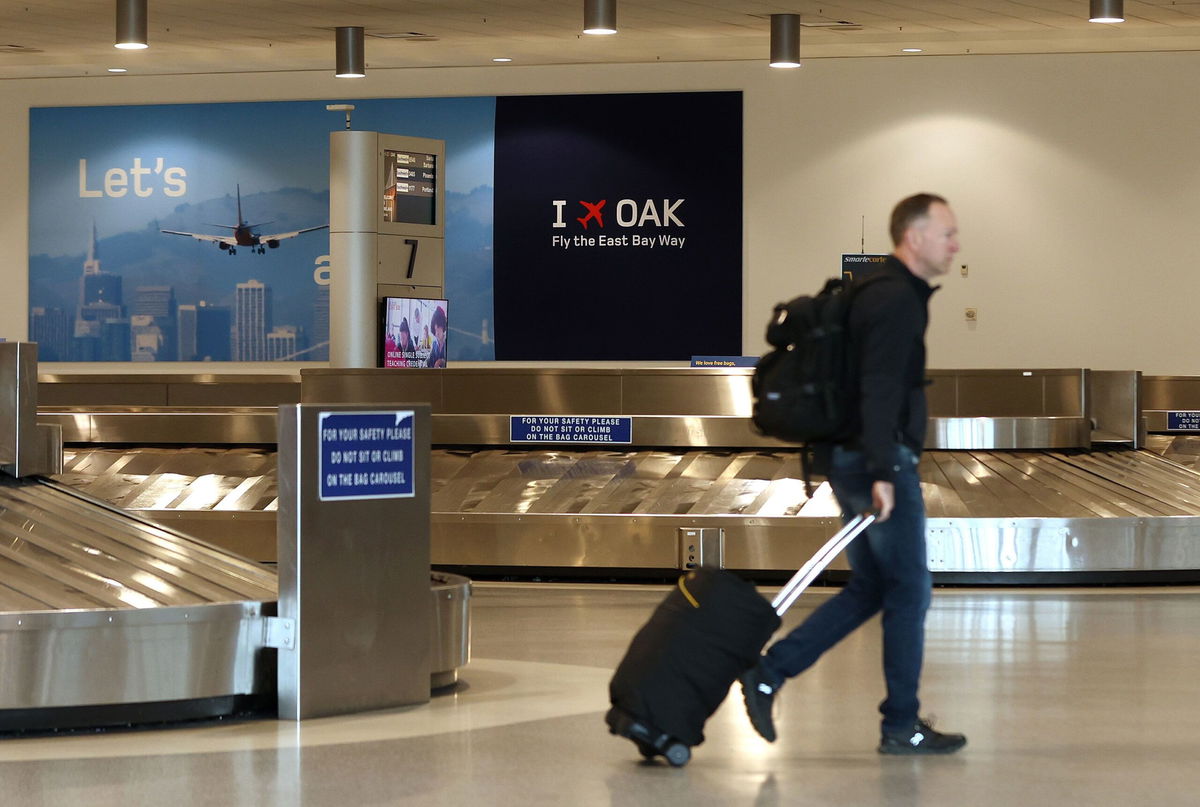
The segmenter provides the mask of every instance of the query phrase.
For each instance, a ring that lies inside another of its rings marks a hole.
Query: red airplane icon
[[[601,210],[605,205],[607,200],[602,200],[594,205],[580,200],[580,204],[584,206],[587,211],[587,216],[576,218],[583,226],[585,230],[588,228],[588,222],[593,219],[597,221],[600,227],[604,226],[603,216]]]

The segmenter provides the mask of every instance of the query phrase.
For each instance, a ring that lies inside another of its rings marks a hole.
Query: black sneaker
[[[901,734],[883,734],[878,750],[880,754],[898,755],[951,754],[965,746],[967,741],[965,735],[953,733],[942,733],[933,729],[931,721],[919,719],[912,731]]]
[[[759,735],[769,742],[775,742],[776,736],[772,713],[775,695],[779,687],[771,683],[760,662],[748,670],[740,677],[747,714],[753,727]]]

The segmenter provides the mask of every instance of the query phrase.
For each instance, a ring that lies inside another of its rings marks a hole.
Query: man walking
[[[946,273],[958,249],[956,218],[943,197],[920,193],[901,201],[891,213],[890,232],[895,249],[878,271],[889,278],[865,285],[852,301],[849,323],[850,340],[857,365],[859,404],[855,438],[832,447],[828,478],[845,518],[872,508],[878,511],[877,521],[846,549],[853,574],[844,588],[770,649],[741,679],[748,716],[757,732],[772,743],[776,736],[772,713],[774,698],[783,682],[809,668],[823,653],[878,612],[882,611],[883,659],[887,695],[882,704],[881,754],[942,754],[955,752],[967,743],[964,735],[940,733],[919,717],[918,687],[923,657],[925,615],[931,599],[932,579],[926,563],[925,513],[916,465],[924,443],[927,415],[925,395],[925,337],[932,280]]]

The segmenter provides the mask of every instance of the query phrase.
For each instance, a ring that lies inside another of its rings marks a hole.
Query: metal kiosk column
[[[303,404],[279,407],[278,508],[279,633],[274,643],[278,648],[279,718],[295,720],[428,702],[430,695],[430,628],[431,624],[429,515],[430,501],[430,412],[428,404],[350,405]]]
[[[440,300],[444,295],[445,141],[362,131],[338,131],[330,134],[330,240],[332,280],[330,290],[330,360],[333,367],[380,367],[379,304],[389,296]]]

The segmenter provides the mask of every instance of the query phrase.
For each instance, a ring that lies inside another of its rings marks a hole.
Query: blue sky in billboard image
[[[158,232],[165,229],[221,235],[229,232],[210,225],[236,225],[239,187],[244,219],[269,234],[328,224],[328,132],[344,128],[344,113],[325,110],[326,103],[354,103],[353,128],[446,140],[446,296],[456,301],[455,338],[450,340],[451,359],[492,359],[492,347],[479,338],[491,316],[491,241],[495,98],[484,97],[32,109],[30,115],[30,332],[50,341],[91,336],[85,343],[58,345],[59,360],[177,360],[194,348],[176,322],[146,322],[163,305],[148,287],[169,288],[177,305],[233,309],[251,279],[265,285],[269,319],[262,326],[277,332],[272,355],[305,360],[325,357],[314,341],[327,328],[318,309],[325,305],[319,282],[328,261],[328,230],[305,233],[259,255],[241,247],[233,257],[210,243]],[[80,284],[95,224],[100,273],[120,277],[120,290],[100,276],[88,287],[92,309],[80,314]],[[128,338],[133,356],[124,356],[124,329],[133,329]],[[119,294],[122,311],[111,308],[113,294]],[[220,348],[197,357],[223,358]],[[235,344],[229,358],[240,358]]]

